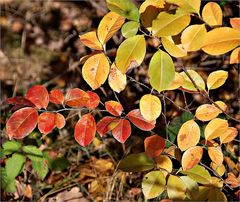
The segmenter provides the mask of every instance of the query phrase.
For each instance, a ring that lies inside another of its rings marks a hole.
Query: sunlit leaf
[[[55,90],[51,90],[49,94],[49,101],[56,104],[63,104],[64,102],[64,95],[61,90],[57,89],[53,89]]]
[[[87,59],[87,60],[84,64],[82,70],[82,75],[84,79],[93,90],[99,88],[106,80],[107,79],[110,67],[109,62],[107,58],[104,53],[98,53],[100,54],[96,54]]]
[[[158,156],[163,152],[165,145],[165,139],[158,135],[152,135],[148,137],[144,140],[144,145],[145,151],[148,156],[153,158]]]
[[[55,114],[51,112],[43,112],[43,113],[39,115],[38,120],[38,128],[41,133],[46,134],[51,133],[55,126]]]
[[[230,23],[232,27],[233,28],[237,30],[240,30],[240,18],[238,17],[234,17],[236,18],[230,18]]]
[[[88,94],[89,98],[87,104],[86,102],[86,107],[90,109],[94,109],[99,105],[100,99],[98,95],[94,92],[90,91],[85,92]]]
[[[119,102],[111,100],[112,101],[109,101],[105,102],[105,107],[107,111],[111,114],[115,116],[120,116],[122,114],[123,108],[121,104]]]
[[[85,106],[89,100],[89,95],[84,91],[78,88],[74,88],[69,90],[68,91],[65,98],[65,104],[71,107],[79,108]]]
[[[8,136],[11,140],[13,138],[17,139],[21,139],[25,137],[31,133],[33,131],[37,124],[38,115],[37,111],[33,108],[29,107],[25,107],[13,113],[11,117],[8,120],[6,124],[6,132]]]
[[[200,106],[199,106],[196,111],[195,114],[196,118],[202,121],[209,121],[215,118],[219,115],[219,110],[216,106],[209,104],[204,104]]]
[[[215,89],[218,88],[223,85],[228,77],[228,72],[226,71],[220,70],[216,70],[218,71],[215,71],[209,74],[207,81],[207,86],[209,90]]]
[[[165,175],[166,170],[169,173],[171,173],[173,168],[172,162],[170,158],[166,155],[160,155],[154,158],[154,159],[157,165],[157,168],[162,169],[162,171]]]
[[[130,21],[126,23],[122,26],[121,31],[122,35],[126,38],[128,38],[136,35],[137,31],[138,31],[139,23],[134,21]]]
[[[141,114],[140,110],[139,109],[135,109],[135,110],[130,111],[126,116],[134,125],[140,129],[145,131],[149,131],[153,129],[155,127],[156,121],[154,120],[155,121],[150,121],[150,122],[145,119]]]
[[[116,60],[116,65],[117,67],[123,74],[127,72],[127,70],[138,66],[141,64],[145,56],[146,50],[146,44],[145,40],[144,35],[135,35],[137,36],[130,37],[126,39],[126,40],[122,42],[117,51]]]
[[[203,19],[208,25],[213,26],[217,26],[217,25],[221,26],[222,24],[222,18],[223,16],[221,8],[217,3],[213,2],[208,2],[204,7],[202,11],[202,17]]]
[[[103,50],[102,44],[100,42],[97,36],[97,35],[96,31],[90,31],[92,32],[87,32],[87,33],[80,36],[80,41],[86,46],[92,49],[99,50]]]
[[[166,52],[159,50],[152,56],[149,66],[149,70],[148,73],[150,78],[150,82],[151,86],[159,92],[160,92],[167,89],[169,85],[173,82],[175,75],[175,70],[173,62],[171,58]]]
[[[194,200],[196,199],[199,192],[199,187],[196,181],[192,180],[190,177],[186,176],[181,176],[180,178],[182,179],[185,184],[187,189],[186,192],[186,196],[189,198],[187,199]]]
[[[200,139],[200,129],[197,123],[193,120],[188,120],[190,121],[185,122],[181,127],[178,133],[177,137],[177,141],[178,145],[182,152],[183,151],[184,151],[191,147],[195,146],[199,141]]]
[[[140,14],[141,13],[145,12],[145,11],[148,6],[152,6],[158,8],[164,8],[164,4],[165,4],[164,0],[145,0],[141,5],[139,9]]]
[[[227,108],[227,106],[224,102],[220,101],[215,101],[215,105],[216,103],[218,105],[220,109],[216,108],[219,110],[219,113],[222,113],[222,111],[226,112]],[[214,105],[213,103],[212,105]],[[220,110],[221,109],[223,110]]]
[[[240,63],[240,48],[237,48],[233,50],[230,56],[230,64],[236,64]]]
[[[28,90],[26,94],[26,98],[29,100],[39,109],[43,108],[46,109],[48,105],[49,101],[49,95],[47,90],[44,86],[40,85],[36,85],[34,86],[29,89]]]
[[[191,147],[187,149],[184,153],[182,157],[182,164],[183,170],[188,170],[192,168],[197,164],[199,163],[201,159],[203,154],[203,150],[202,147],[198,146],[193,146],[195,147]]]
[[[188,12],[199,13],[201,2],[201,0],[164,0],[168,3],[176,4],[177,5],[182,9]]]
[[[177,72],[175,72],[175,76],[173,81],[172,82],[168,87],[167,90],[174,90],[178,88],[183,85],[184,79],[182,75],[181,75]]]
[[[211,120],[207,125],[204,131],[206,141],[207,140],[211,140],[215,138],[219,137],[226,132],[228,128],[228,124],[227,120],[225,120],[218,118],[214,118],[216,119]]]
[[[98,27],[97,34],[98,38],[100,42],[100,43],[104,44],[120,29],[124,22],[125,18],[121,16],[114,12],[110,12],[104,16],[100,22]]]
[[[222,151],[220,147],[208,147],[208,154],[210,158],[212,161],[213,162],[218,166],[222,165],[223,161],[223,155]]]
[[[187,188],[184,182],[180,177],[172,175],[171,174],[168,178],[167,185],[167,193],[169,198],[173,200],[181,200],[185,199],[186,195]]]
[[[208,32],[206,36],[204,44],[202,48],[203,51],[211,55],[218,55],[226,53],[238,46],[240,45],[240,31],[236,30],[232,28],[226,27],[222,27],[220,28],[216,28]]]
[[[225,171],[226,173],[226,169],[224,165],[225,164],[223,164],[219,166],[216,164],[212,162],[211,163],[210,165],[213,170],[221,176],[224,175]]]
[[[167,37],[162,37],[161,40],[163,46],[168,53],[172,56],[177,58],[179,57],[183,57],[187,55],[187,51],[183,49],[183,45],[181,44],[176,45],[171,36],[165,36]]]
[[[118,124],[119,120],[118,122],[119,119],[115,117],[107,116],[104,117],[98,122],[96,127],[97,129],[98,134],[102,137],[108,132],[115,128]]]
[[[123,143],[128,139],[131,134],[131,126],[128,120],[124,119],[120,118],[122,119],[119,119],[117,126],[112,130],[112,134],[115,139],[121,143]]]
[[[213,187],[218,188],[222,188],[223,186],[223,180],[217,177],[211,177],[211,181],[210,185]]]
[[[160,171],[152,171],[145,175],[142,181],[142,190],[144,195],[146,199],[149,199],[154,198],[158,196],[163,192],[165,187],[166,181],[164,174]]]
[[[86,114],[84,115],[83,115],[77,123],[76,123],[74,131],[74,135],[75,139],[81,146],[85,147],[91,143],[95,136],[96,130],[96,124],[94,118],[91,114]]]
[[[140,111],[143,117],[148,121],[153,121],[157,119],[160,115],[162,110],[161,102],[159,98],[156,96],[149,94],[147,94],[143,96],[142,97],[140,100]]]
[[[221,134],[220,135],[220,140],[221,144],[231,142],[238,134],[238,130],[236,128],[232,127],[228,127],[227,131]]]
[[[65,126],[66,122],[65,118],[62,114],[58,113],[56,113],[55,118],[55,124],[58,129],[61,129]]]

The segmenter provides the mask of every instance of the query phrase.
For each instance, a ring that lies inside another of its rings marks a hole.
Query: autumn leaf
[[[175,72],[175,76],[173,81],[172,82],[167,88],[167,90],[173,90],[178,89],[181,85],[182,87],[183,82],[184,84],[184,79],[182,75],[177,72]]]
[[[105,107],[107,111],[111,114],[115,116],[119,116],[122,114],[123,108],[122,106],[119,102],[115,101],[111,101],[113,100],[105,102]]]
[[[233,28],[237,30],[240,30],[240,18],[238,17],[234,18],[230,18],[230,23],[232,27]]]
[[[235,49],[234,49],[231,54],[230,57],[230,64],[236,64],[240,63],[240,47]]]
[[[186,196],[187,187],[186,186],[184,182],[180,177],[172,175],[171,174],[168,178],[167,185],[167,193],[169,198],[175,201],[176,200],[184,200]]]
[[[226,71],[220,70],[216,70],[218,71],[215,71],[209,74],[207,81],[207,86],[209,90],[212,90],[218,88],[223,85],[228,77],[228,72]]]
[[[171,36],[161,37],[162,44],[165,50],[172,56],[177,58],[179,57],[183,57],[187,55],[187,51],[183,49],[183,45],[182,44],[178,44],[176,45]]]
[[[68,91],[65,98],[65,104],[71,107],[80,108],[84,106],[86,106],[89,101],[89,95],[84,91],[78,88],[74,88],[69,90]]]
[[[196,111],[195,114],[196,118],[202,121],[209,121],[215,118],[219,115],[219,110],[216,106],[209,104],[204,104],[200,106],[199,106]]]
[[[56,104],[63,104],[64,102],[64,95],[61,90],[57,89],[53,89],[55,90],[51,90],[49,94],[49,101]]]
[[[225,120],[218,118],[216,118],[212,120],[206,125],[204,132],[206,141],[207,140],[211,140],[215,138],[222,136],[220,135],[226,132],[228,128],[228,124],[227,120]]]
[[[189,0],[164,0],[168,3],[174,4],[177,5],[183,10],[187,12],[191,12],[199,14],[200,7],[201,3],[201,0],[193,0],[195,1]]]
[[[86,107],[90,109],[94,109],[99,105],[100,99],[98,95],[94,92],[90,91],[85,92],[88,94],[89,98],[87,104],[86,102]]]
[[[173,165],[171,159],[166,155],[160,155],[154,158],[155,162],[156,162],[157,168],[161,169],[165,176],[166,176],[165,173],[167,170],[167,173],[166,174],[171,173],[173,168]]]
[[[213,170],[221,176],[225,174],[226,170],[225,166],[223,165],[225,164],[223,164],[219,166],[213,162],[212,161],[210,165]]]
[[[141,13],[144,13],[147,7],[152,6],[158,8],[164,8],[164,4],[165,4],[164,0],[145,0],[141,5],[139,9],[140,14]]]
[[[23,106],[35,107],[35,105],[29,100],[28,99],[21,96],[14,96],[16,97],[7,98],[5,102],[8,104],[14,105],[18,105],[22,107]]]
[[[163,152],[165,145],[165,139],[158,135],[153,135],[149,137],[147,137],[144,141],[144,145],[145,151],[148,156],[153,158],[158,156]]]
[[[228,127],[227,131],[221,134],[220,135],[220,140],[221,144],[231,142],[238,134],[238,130],[236,128],[232,127]]]
[[[213,26],[221,26],[222,24],[222,12],[221,8],[217,3],[213,2],[208,2],[204,7],[202,11],[202,17],[203,19],[208,25]]]
[[[102,137],[108,132],[115,128],[118,124],[119,123],[119,119],[115,117],[107,116],[105,117],[104,117],[98,122],[96,126],[98,134]]]
[[[55,126],[55,114],[51,112],[43,112],[43,113],[39,115],[38,120],[38,128],[41,133],[46,134],[51,133]]]
[[[116,127],[114,127],[113,131],[112,129],[112,134],[113,136],[118,142],[123,143],[128,139],[131,134],[131,126],[128,120],[120,118],[118,123]]]
[[[196,181],[192,180],[190,177],[186,176],[180,176],[180,177],[183,181],[185,184],[187,189],[186,191],[186,195],[188,199],[193,200],[197,199],[197,197],[199,193],[199,187]]]
[[[97,36],[97,35],[96,31],[92,31],[90,32],[89,32],[80,36],[80,41],[86,46],[92,49],[97,50],[103,50],[102,44],[100,42]]]
[[[202,147],[198,146],[193,146],[195,147],[191,147],[187,149],[184,153],[182,157],[182,164],[183,170],[188,170],[192,168],[197,164],[199,163],[201,159],[203,154],[203,150]]]
[[[208,154],[213,163],[214,163],[218,166],[222,165],[223,161],[223,154],[221,148],[222,147],[217,146],[219,147],[208,147]]]
[[[65,126],[66,122],[65,118],[62,114],[58,113],[56,113],[55,118],[55,124],[58,129],[61,129]]]
[[[121,30],[121,34],[122,32],[123,37],[128,38],[136,35],[137,31],[138,31],[139,23],[134,21],[130,21],[126,23],[122,26]]]

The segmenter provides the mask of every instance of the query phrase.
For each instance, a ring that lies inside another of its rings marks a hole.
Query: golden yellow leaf
[[[202,121],[207,121],[211,120],[215,118],[219,115],[219,109],[212,104],[213,105],[209,104],[204,104],[200,106],[199,106],[196,111],[195,114],[196,118]]]
[[[238,17],[239,18],[235,17],[237,18],[230,18],[230,23],[232,27],[233,28],[237,30],[240,30],[240,18]]]
[[[97,50],[103,50],[102,44],[99,41],[97,37],[97,35],[95,31],[90,31],[92,32],[89,32],[80,36],[80,40],[84,45],[89,47],[90,48]]]
[[[182,157],[182,164],[183,170],[188,170],[192,168],[197,164],[199,163],[202,157],[203,151],[202,147],[198,146],[193,146],[195,147],[191,147],[185,151]]]
[[[236,30],[232,28],[226,27],[219,27],[221,28],[216,28],[210,31],[206,34],[206,36],[204,44],[202,48],[203,51],[211,55],[220,55],[228,52],[236,47],[240,45],[240,31]]]
[[[146,50],[146,44],[145,40],[144,35],[135,35],[137,36],[130,37],[126,39],[126,40],[122,42],[117,51],[116,60],[116,65],[119,70],[123,73],[126,73],[127,70],[131,68],[133,68],[139,66],[142,62],[145,56]]]
[[[181,38],[181,42],[183,46],[183,48],[187,51],[196,51],[200,49],[203,45],[207,32],[205,26],[205,24],[201,24],[203,25],[192,25],[186,28],[182,33]]]
[[[234,49],[231,54],[230,57],[230,64],[236,64],[240,63],[240,48],[239,47],[235,49]]]
[[[175,76],[173,81],[167,89],[168,90],[173,90],[178,88],[183,84],[184,80],[183,76],[181,75],[177,72],[175,72]]]
[[[208,154],[210,158],[212,161],[213,162],[218,166],[222,165],[223,161],[223,155],[222,151],[220,147],[208,147]]]
[[[217,188],[222,188],[223,186],[223,182],[220,178],[216,177],[211,177],[210,186]]]
[[[126,75],[121,73],[116,67],[114,62],[110,68],[110,72],[108,77],[108,81],[109,85],[113,91],[118,92],[118,93],[125,89],[127,82]]]
[[[180,150],[183,151],[187,150],[189,148],[194,146],[199,142],[200,138],[200,129],[197,123],[193,120],[188,120],[190,121],[185,122],[181,127],[178,133],[177,138],[177,142]]]
[[[225,112],[227,110],[227,106],[224,102],[220,101],[216,101],[215,104],[216,104]],[[218,111],[219,109],[219,113],[223,113],[222,112],[219,108]],[[212,105],[214,105],[213,103]]]
[[[238,132],[236,128],[232,127],[228,127],[227,131],[224,133],[220,135],[220,140],[221,144],[231,142],[238,134]]]
[[[222,12],[221,8],[217,3],[213,2],[208,2],[210,3],[207,3],[204,7],[202,11],[202,17],[205,22],[211,26],[217,26],[217,25],[221,26],[222,24]]]
[[[82,74],[84,79],[93,90],[98,88],[106,81],[109,71],[110,66],[108,60],[103,52],[98,54],[94,55],[87,59],[87,60],[83,66],[82,70]]]
[[[173,40],[171,36],[165,36],[167,37],[162,37],[161,39],[163,46],[170,55],[174,57],[183,57],[187,55],[187,51],[183,49],[183,48],[182,44],[180,44],[176,45]]]
[[[186,195],[186,190],[187,188],[184,182],[180,177],[172,175],[170,175],[167,182],[167,193],[169,198],[173,200],[181,200],[185,199]]]
[[[152,32],[153,36],[161,37],[166,36],[171,36],[176,35],[181,32],[184,28],[188,26],[190,22],[190,15],[184,11],[178,9],[176,13],[174,14],[170,14],[166,12],[161,12],[157,17],[152,23]]]
[[[172,170],[173,167],[171,159],[166,155],[161,155],[159,156],[154,158],[157,165],[157,168],[162,169],[164,175],[167,176],[165,175],[172,172]]]
[[[110,12],[104,16],[101,21],[98,27],[97,33],[99,41],[102,43],[100,44],[105,44],[121,27],[124,24],[125,18],[121,16],[114,12]]]
[[[168,3],[176,4],[177,5],[182,9],[188,12],[198,13],[199,14],[200,7],[201,3],[201,0],[164,0]]]
[[[223,165],[225,164],[223,164],[219,166],[213,162],[212,161],[210,165],[213,170],[221,176],[224,175],[224,174],[226,170],[225,166]]]
[[[147,94],[143,96],[142,97],[140,100],[140,111],[143,117],[148,121],[153,121],[157,119],[160,115],[162,110],[161,102],[159,98],[156,96],[149,94]]]
[[[221,190],[217,188],[212,188],[214,189],[210,189],[208,195],[208,201],[216,201],[227,202],[227,199],[224,193],[222,192],[221,191]]]
[[[228,127],[228,123],[227,120],[225,120],[218,118],[216,118],[212,120],[207,124],[204,131],[205,137],[206,140],[211,140],[220,136],[227,131]]]
[[[223,85],[228,77],[228,72],[226,71],[220,70],[216,70],[218,71],[215,71],[209,74],[208,78],[207,79],[207,86],[209,90],[215,89]]]
[[[164,0],[145,0],[141,5],[139,9],[139,13],[141,14],[141,13],[145,12],[145,11],[148,6],[152,6],[158,8],[164,8],[164,4],[165,4]]]

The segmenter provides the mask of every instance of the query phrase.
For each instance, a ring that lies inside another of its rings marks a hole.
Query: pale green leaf
[[[8,141],[6,142],[2,145],[4,150],[4,155],[8,155],[12,153],[17,152],[21,146],[22,145],[18,142],[14,140],[10,140],[12,141]]]
[[[122,34],[125,38],[129,38],[130,37],[135,36],[138,30],[139,23],[134,21],[130,21],[126,23],[122,26],[121,30]]]

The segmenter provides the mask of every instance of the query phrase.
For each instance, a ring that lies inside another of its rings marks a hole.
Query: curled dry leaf
[[[228,127],[227,131],[224,133],[220,135],[220,140],[221,144],[226,143],[228,143],[232,141],[238,134],[238,132],[236,128],[232,127]]]
[[[43,113],[39,115],[38,120],[38,128],[41,133],[46,134],[51,133],[55,126],[55,114],[51,112],[43,112]]]
[[[212,120],[206,125],[204,132],[206,141],[207,140],[211,140],[215,138],[219,137],[226,132],[228,128],[228,124],[227,120],[225,120],[218,118],[216,118]]]
[[[79,108],[87,105],[87,104],[89,100],[89,95],[84,91],[78,88],[73,88],[75,89],[71,89],[67,92],[65,100],[65,104],[71,107]]]
[[[128,120],[124,119],[119,119],[117,126],[112,130],[112,134],[115,139],[121,143],[124,143],[129,137],[131,133],[131,126]]]
[[[122,106],[119,102],[115,101],[111,101],[113,100],[105,102],[105,107],[107,111],[111,114],[115,116],[119,116],[122,114],[123,108]]]
[[[90,31],[92,32],[89,32],[80,36],[80,41],[86,46],[92,49],[99,50],[103,50],[102,44],[100,42],[95,31]]]
[[[29,107],[25,107],[13,113],[11,117],[8,120],[6,124],[6,132],[8,136],[11,140],[13,138],[17,139],[21,139],[25,137],[31,133],[33,131],[37,124],[38,115],[37,111],[33,108]]]
[[[190,148],[185,151],[182,157],[182,164],[183,170],[188,170],[192,168],[197,164],[199,163],[201,159],[203,154],[203,150],[202,147],[198,146],[195,146]]]
[[[49,101],[56,104],[63,104],[64,102],[64,95],[61,90],[57,89],[53,89],[55,90],[51,90],[49,94]]]
[[[55,118],[55,124],[58,129],[61,129],[65,126],[66,122],[65,118],[62,114],[58,113],[56,113]]]
[[[165,139],[158,135],[153,135],[149,137],[147,137],[144,141],[144,145],[145,151],[148,156],[153,158],[158,156],[163,152],[165,145]]]
[[[99,104],[100,100],[99,96],[95,93],[91,91],[87,91],[86,93],[88,94],[89,98],[87,104],[86,102],[86,107],[90,109],[95,109]]]
[[[96,127],[97,129],[98,134],[102,137],[108,132],[112,130],[118,125],[119,119],[115,117],[107,116],[103,118],[98,122]]]
[[[228,73],[227,71],[219,70],[217,71],[215,71],[211,73],[208,77],[207,82],[207,86],[209,90],[215,89],[223,85],[228,77]]]
[[[213,26],[221,26],[222,24],[222,18],[223,16],[221,8],[217,3],[213,2],[208,2],[210,3],[207,3],[204,7],[202,11],[202,17],[203,19],[208,25]]]
[[[195,114],[196,118],[202,121],[209,121],[215,118],[219,115],[219,109],[212,104],[204,104],[200,106],[199,106],[196,111]]]

